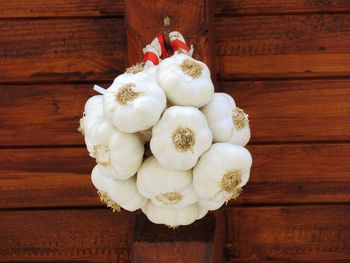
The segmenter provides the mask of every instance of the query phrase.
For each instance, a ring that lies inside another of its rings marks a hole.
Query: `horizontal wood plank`
[[[350,164],[349,160],[350,150],[350,144],[300,144],[296,145],[253,145],[248,147],[253,156],[253,165],[249,182],[244,188],[241,196],[235,201],[231,202],[232,206],[238,203],[284,203],[350,202]]]
[[[102,205],[91,182],[90,174],[96,162],[88,155],[87,150],[82,148],[62,148],[60,149],[48,148],[46,149],[6,149],[0,150],[0,154],[2,157],[0,161],[1,166],[0,171],[1,176],[0,181],[0,207],[10,208],[21,207],[87,206]]]
[[[219,88],[233,96],[239,106],[245,110],[250,116],[250,121],[253,142],[272,141],[325,141],[336,140],[341,141],[350,139],[350,124],[347,120],[350,116],[350,80],[325,80],[299,81],[246,81],[227,83],[220,83]],[[0,109],[1,113],[0,145],[4,146],[23,145],[60,145],[83,144],[83,138],[76,130],[86,101],[90,96],[98,94],[92,88],[92,83],[83,85],[50,85],[20,86],[0,86]]]
[[[1,127],[0,132],[0,145],[59,145],[84,144],[83,136],[77,132],[79,121],[83,113],[85,104],[89,97],[98,94],[92,88],[93,84],[86,84],[84,85],[56,85],[28,86],[0,86],[0,109],[1,113],[0,118]]]
[[[106,209],[97,209],[93,210],[69,210],[3,211],[0,212],[0,262],[4,261],[9,262],[15,261],[18,262],[37,262],[41,261],[50,262],[114,262],[123,263],[130,262],[131,256],[132,230],[133,225],[131,213],[122,212],[115,214]]]
[[[233,96],[238,106],[244,109],[249,115],[253,142],[274,141],[340,141],[349,140],[350,136],[350,80],[299,80],[297,81],[241,81],[229,83],[220,83],[221,90]]]
[[[259,145],[247,146],[253,156],[253,166],[249,183],[244,188],[243,194],[235,201],[231,202],[231,205],[242,203],[292,203],[329,202],[350,202],[350,163],[348,159],[350,148],[350,144],[331,144],[289,145]],[[90,179],[90,173],[95,164],[93,159],[89,157],[85,148],[48,148],[44,149],[0,149],[1,160],[0,158],[0,208],[33,207],[88,206],[102,206]]]
[[[232,208],[226,209],[228,235],[227,240],[226,252],[228,262],[325,262],[348,262],[350,259],[350,227],[349,223],[350,211],[350,206],[344,205],[342,206],[309,206],[275,207],[258,207]]]
[[[316,13],[348,12],[350,11],[350,4],[348,0],[317,1],[303,0],[276,0],[272,1],[268,0],[217,0],[216,3],[216,7],[215,11],[216,15],[252,15],[281,14],[285,14]]]
[[[215,19],[216,50],[218,66],[218,74],[221,79],[259,77],[287,77],[332,76],[349,76],[350,58],[350,15],[297,15],[250,17],[223,17]]]
[[[123,0],[64,0],[66,1],[58,0],[52,0],[48,1],[44,0],[35,0],[31,1],[25,0],[14,0],[10,1],[0,1],[0,18],[37,17],[82,17],[93,16],[91,17],[112,16],[119,16],[123,15]]]
[[[0,20],[0,83],[9,82],[56,82],[98,80],[111,80],[119,73],[124,71],[126,58],[126,33],[124,27],[123,19],[119,18],[87,19],[67,19],[60,19]]]

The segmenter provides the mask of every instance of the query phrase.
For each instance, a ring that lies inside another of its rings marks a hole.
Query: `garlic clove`
[[[198,163],[193,170],[193,182],[194,190],[200,198],[208,201],[213,199],[222,195],[226,202],[230,199],[235,198],[240,194],[242,187],[248,182],[250,170],[252,163],[252,158],[248,150],[241,146],[227,143],[216,143],[211,146],[209,150],[202,155]],[[206,206],[205,207],[210,208],[210,206]]]

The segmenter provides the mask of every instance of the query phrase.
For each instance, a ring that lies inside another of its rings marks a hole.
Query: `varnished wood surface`
[[[244,109],[250,116],[250,123],[252,131],[252,142],[320,141],[347,141],[350,137],[350,108],[350,80],[309,80],[277,81],[241,81],[226,83],[219,83],[217,88],[232,95],[235,99],[238,106]],[[0,134],[0,146],[27,145],[62,145],[83,144],[83,137],[76,131],[79,120],[82,115],[85,102],[91,96],[99,94],[92,90],[93,83],[74,85],[70,84],[62,85],[10,85],[0,86],[0,121],[1,125]],[[104,83],[100,85],[106,88],[111,84]]]
[[[220,81],[216,88],[233,95],[238,105],[249,113],[253,144],[247,145],[254,158],[250,181],[239,198],[227,205],[220,221],[222,237],[227,235],[225,248],[226,262],[349,262],[350,256],[349,212],[350,194],[349,162],[350,72],[350,3],[346,0],[319,1],[299,0],[246,0],[223,0],[202,4],[194,4],[190,1],[159,1],[151,8],[148,0],[136,6],[136,1],[129,1],[126,7],[122,1],[32,0],[0,1],[0,227],[0,262],[131,262],[133,213],[123,212],[116,215],[103,208],[90,181],[90,172],[95,163],[82,147],[83,139],[76,131],[85,100],[96,93],[91,89],[94,83],[107,87],[126,66],[140,60],[141,48],[152,39],[162,26],[160,12],[171,16],[173,28],[179,30],[195,47],[195,57],[210,63],[217,61],[211,68]],[[178,247],[171,244],[163,250],[169,252],[166,261],[174,260],[170,251],[180,254]],[[221,250],[221,240],[215,239],[216,252]],[[195,251],[188,245],[187,256]],[[213,31],[216,45],[212,47],[212,35]]]
[[[66,1],[58,0],[52,0],[48,1],[44,0],[34,0],[30,1],[26,0],[14,0],[10,1],[0,1],[0,18],[46,17],[87,17],[116,16],[122,16],[124,12],[123,0],[64,0]]]
[[[231,95],[235,100],[238,106],[242,108],[249,114],[252,133],[252,142],[273,141],[346,141],[350,140],[350,107],[350,80],[306,80],[276,81],[240,81],[228,83],[220,83],[221,90]]]
[[[232,16],[219,17],[215,18],[216,31],[215,31],[218,74],[220,79],[245,78],[271,78],[304,77],[345,76],[349,76],[350,54],[350,14],[328,14],[318,15],[285,15],[263,16],[231,17]]]
[[[255,15],[278,14],[289,14],[312,13],[329,13],[350,12],[350,5],[348,0],[330,0],[332,1],[324,0],[272,0],[274,1],[266,0],[217,0],[216,3],[216,7],[215,11],[216,15],[220,16],[225,15]]]
[[[328,206],[315,206],[265,207],[231,208],[226,210],[227,223],[230,229],[227,239],[226,254],[227,262],[347,262],[349,258],[350,248],[350,227],[349,223],[350,209],[350,205]]]
[[[130,262],[133,218],[130,213],[122,212],[115,214],[106,209],[92,209],[88,210],[74,209],[63,209],[59,210],[0,211],[0,262],[42,262],[114,262],[123,263]]]
[[[57,19],[0,19],[0,83],[27,82],[54,82],[106,80],[110,81],[119,73],[123,72],[125,68],[126,50],[126,35],[122,18],[61,18]]]
[[[0,109],[1,113],[0,118],[1,127],[0,132],[0,145],[60,145],[84,144],[83,136],[76,131],[79,125],[79,120],[82,116],[84,110],[84,106],[89,97],[99,94],[92,90],[93,84],[72,85],[28,85],[0,86]],[[107,87],[110,85],[101,85]]]
[[[254,158],[250,180],[244,189],[243,193],[237,200],[230,203],[232,205],[240,204],[279,203],[313,203],[350,202],[350,165],[349,158],[350,144],[278,144],[276,145],[253,145],[248,147]],[[87,150],[83,148],[45,148],[41,149],[0,149],[0,189],[1,195],[0,208],[35,207],[102,206],[91,183],[90,173],[95,164],[94,160],[88,156]]]

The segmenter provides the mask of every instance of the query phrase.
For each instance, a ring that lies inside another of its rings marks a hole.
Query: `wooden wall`
[[[227,235],[225,249],[226,262],[350,262],[350,6],[349,0],[314,1],[305,0],[218,0],[215,4],[214,34],[218,84],[217,89],[230,93],[249,114],[253,137],[249,146],[254,158],[251,180],[238,200],[229,204],[225,209]],[[116,75],[123,71],[127,63],[127,40],[124,22],[124,6],[122,0],[32,0],[0,1],[0,252],[0,261],[103,262],[129,262],[132,237],[133,215],[125,212],[115,215],[101,205],[91,184],[89,174],[94,164],[87,154],[81,136],[76,131],[85,101],[94,93],[91,88],[96,83],[107,87]]]

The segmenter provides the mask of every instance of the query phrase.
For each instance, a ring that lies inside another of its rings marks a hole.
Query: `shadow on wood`
[[[215,262],[213,259],[213,250],[214,248],[213,243],[215,230],[216,220],[214,216],[210,215],[188,226],[181,226],[175,229],[170,228],[164,225],[158,225],[150,222],[145,215],[141,214],[136,216],[134,230],[134,241],[132,249],[132,262],[139,263],[152,263],[150,262],[168,263],[209,262]]]

